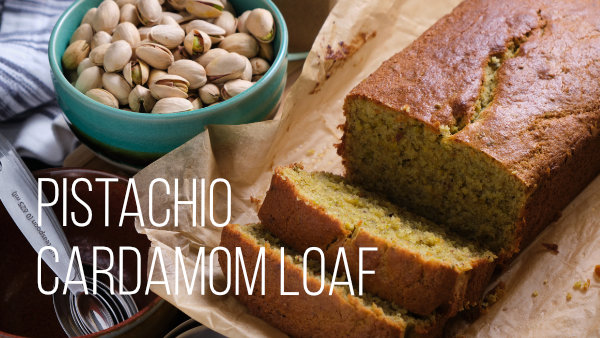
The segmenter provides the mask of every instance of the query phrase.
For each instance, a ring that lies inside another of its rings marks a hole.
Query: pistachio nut
[[[167,74],[160,77],[153,83],[149,86],[152,94],[157,100],[160,99],[170,97],[176,97],[187,98],[188,94],[189,82],[184,78],[180,76],[176,75]]]
[[[112,44],[104,44],[99,46],[92,50],[89,54],[89,58],[91,62],[98,66],[102,66],[104,62],[104,58],[107,50],[110,45]]]
[[[80,62],[88,56],[90,49],[89,44],[84,40],[77,40],[70,44],[66,49],[62,57],[62,63],[64,68],[68,70],[76,70]]]
[[[275,35],[274,32],[274,20],[272,14],[268,10],[261,8],[257,8],[252,10],[247,19],[245,24],[247,29],[255,38],[261,42],[266,43],[273,41]]]
[[[184,98],[174,97],[170,97],[168,98],[164,98],[157,101],[152,110],[152,114],[160,114],[173,113],[191,110],[194,108],[191,102]]]
[[[126,3],[128,4],[123,5],[120,10],[120,18],[119,22],[121,23],[125,22],[129,22],[136,26],[139,25],[139,19],[137,13],[137,9],[135,5],[130,3]]]
[[[149,34],[152,28],[153,27],[149,27],[143,26],[139,28],[138,29],[138,33],[139,31],[141,41],[145,41],[149,40]]]
[[[207,82],[206,72],[203,66],[196,62],[191,60],[182,59],[174,62],[168,69],[168,74],[181,76],[189,82],[189,89],[197,89],[202,86]]]
[[[113,33],[113,37],[112,40],[113,42],[121,40],[128,42],[131,47],[134,48],[139,44],[140,40],[140,35],[138,30],[136,26],[129,22],[123,22],[118,25]]]
[[[183,29],[177,25],[159,25],[152,27],[148,36],[152,40],[168,48],[168,49],[172,49],[180,45],[183,41],[185,37],[185,33]]]
[[[158,24],[162,16],[162,8],[158,0],[137,0],[136,4],[138,16],[140,23],[146,26],[152,26]]]
[[[104,68],[106,72],[110,72],[121,71],[130,60],[132,56],[132,49],[129,43],[123,40],[118,40],[110,44],[106,51],[103,62]]]
[[[195,61],[202,65],[204,67],[206,67],[210,61],[219,56],[226,54],[230,53],[229,52],[221,48],[213,48],[204,54],[198,57]]]
[[[215,20],[214,24],[224,29],[225,31],[225,35],[227,36],[232,34],[236,32],[237,22],[237,21],[233,14],[227,11],[223,11],[221,15]]]
[[[149,75],[149,68],[147,64],[141,60],[133,60],[127,63],[123,69],[123,76],[130,86],[139,85],[144,85],[148,81]]]
[[[86,24],[81,24],[75,31],[72,36],[69,43],[73,43],[75,41],[80,40],[84,40],[89,44],[90,44],[93,36],[94,35],[93,30],[90,24],[84,23]]]
[[[92,21],[92,26],[95,32],[104,31],[110,33],[113,31],[119,22],[120,16],[120,10],[118,5],[112,0],[104,0],[99,5]]]
[[[238,32],[243,33],[249,33],[246,26],[246,21],[251,12],[252,11],[248,10],[244,12],[237,18],[237,28]]]
[[[110,44],[112,41],[112,35],[104,31],[100,31],[95,33],[92,39],[91,44],[91,48],[92,50],[99,46],[106,44]]]
[[[167,0],[168,3],[175,9],[179,11],[184,9],[186,4],[186,0]]]
[[[212,44],[216,44],[223,40],[226,33],[226,31],[221,27],[203,20],[193,20],[186,25],[186,33],[188,33],[195,29],[205,33],[210,37]]]
[[[216,18],[220,16],[224,8],[222,2],[218,0],[186,0],[185,7],[188,12],[193,15],[199,18]]]
[[[261,58],[257,57],[250,59],[250,62],[252,66],[252,74],[255,75],[260,75],[266,73],[266,72],[270,67],[269,63],[265,60]]]
[[[136,85],[134,89],[129,93],[128,100],[129,107],[134,111],[144,113],[150,113],[152,110],[156,102],[149,89],[140,85]]]
[[[184,47],[180,45],[172,51],[174,58],[175,62],[176,61],[183,59],[188,59],[191,57],[187,53]]]
[[[225,83],[221,90],[221,95],[225,101],[226,100],[239,94],[251,87],[253,84],[252,82],[240,79],[235,79],[237,80],[232,80]]]
[[[97,88],[95,88],[86,92],[85,95],[91,98],[96,101],[108,106],[115,108],[119,108],[119,103],[117,99],[115,98],[113,94],[112,94],[106,90]]]
[[[211,47],[211,39],[207,34],[202,31],[196,29],[192,29],[186,36],[184,40],[184,45],[186,52],[190,55],[197,55],[206,53]]]
[[[224,38],[222,42],[218,46],[230,52],[234,52],[244,56],[248,58],[251,58],[257,55],[259,51],[259,47],[257,42],[250,34],[244,33],[234,33]]]
[[[120,75],[116,73],[104,73],[102,76],[102,87],[108,91],[116,97],[120,105],[128,105],[128,97],[131,91],[131,87],[125,79]]]
[[[77,75],[79,76],[83,71],[84,70],[93,66],[95,66],[95,65],[91,60],[89,57],[84,59],[79,63],[79,64],[77,68]]]
[[[114,0],[121,9],[127,5],[129,4],[134,5],[135,5],[136,0]]]
[[[180,27],[179,23],[176,20],[176,19],[171,16],[165,14],[169,12],[164,12],[162,16],[160,22],[159,20],[159,25],[170,25]]]
[[[251,81],[252,75],[252,67],[251,63],[248,58],[244,58],[245,60],[245,68],[240,78],[240,79],[248,81]]]
[[[272,62],[274,58],[274,54],[273,47],[271,43],[259,43],[259,51],[258,56],[270,62]]]
[[[150,72],[147,84],[148,84],[148,87],[154,83],[158,79],[163,76],[169,74],[165,71],[156,69],[152,69]]]
[[[207,84],[201,87],[198,92],[200,98],[205,105],[209,105],[219,101],[220,97],[220,93],[219,89],[216,85],[211,83],[207,83]]]
[[[215,58],[206,66],[207,80],[216,83],[224,83],[230,80],[236,79],[241,77],[246,67],[246,58],[236,53],[229,53]]]
[[[82,72],[77,79],[75,86],[80,92],[85,93],[92,89],[97,88],[102,88],[102,76],[104,72],[100,67],[96,66],[92,66],[82,71]]]
[[[81,25],[86,24],[92,24],[97,8],[94,7],[89,9],[84,16],[81,22]]]
[[[150,42],[141,42],[139,46],[136,49],[136,54],[137,58],[142,60],[152,67],[159,69],[166,69],[174,62],[174,58],[172,52],[166,47],[159,44],[154,43]]]
[[[203,107],[201,99],[197,97],[193,98],[191,97],[187,99],[192,103],[193,109],[194,110],[195,110],[199,109]]]

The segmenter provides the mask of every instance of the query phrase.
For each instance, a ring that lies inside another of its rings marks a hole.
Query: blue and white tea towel
[[[33,157],[51,165],[60,165],[68,153],[72,151],[76,144],[76,140],[69,129],[56,102],[48,58],[48,43],[51,32],[57,19],[73,0],[0,0],[0,132],[11,141],[22,156]]]

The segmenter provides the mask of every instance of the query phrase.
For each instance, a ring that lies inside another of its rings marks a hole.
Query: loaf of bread
[[[251,313],[263,319],[293,337],[405,337],[434,336],[439,335],[445,323],[445,318],[433,315],[421,318],[414,317],[395,305],[367,294],[360,296],[351,295],[348,288],[336,286],[330,296],[331,275],[325,275],[324,291],[320,295],[312,296],[304,291],[303,282],[303,268],[302,257],[285,247],[285,257],[282,263],[280,249],[283,245],[258,224],[241,226],[231,224],[223,229],[220,245],[234,254],[239,246],[242,251],[246,270],[251,274],[255,267],[260,248],[265,246],[265,295],[260,295],[260,289],[249,295],[244,288],[237,298],[248,307]],[[308,269],[307,286],[310,291],[315,292],[321,288],[321,265],[317,262],[307,262]],[[298,291],[299,295],[281,295],[281,264],[284,264],[285,291],[289,292]],[[220,250],[219,263],[227,275],[227,256]],[[244,277],[231,272],[234,278],[239,278],[240,285],[244,285]],[[260,276],[255,285],[261,286]]]
[[[371,190],[383,193],[399,204],[458,232],[464,237],[480,243],[507,260],[525,246],[548,224],[559,216],[561,211],[600,171],[600,33],[600,7],[597,1],[587,0],[560,1],[540,0],[466,0],[434,25],[408,47],[385,62],[347,96],[344,107],[346,119],[342,142],[338,150],[350,180]]]
[[[363,252],[363,269],[373,270],[376,274],[364,276],[366,290],[395,303],[418,315],[428,315],[435,311],[452,316],[467,305],[478,303],[495,267],[494,256],[491,252],[478,248],[421,217],[408,212],[378,196],[346,183],[342,177],[328,173],[304,171],[298,166],[276,168],[270,187],[259,211],[259,217],[265,228],[295,250],[303,252],[310,247],[318,247],[324,251],[328,268],[332,272],[340,246],[345,250],[353,279],[358,278],[360,247],[375,247],[377,252]]]

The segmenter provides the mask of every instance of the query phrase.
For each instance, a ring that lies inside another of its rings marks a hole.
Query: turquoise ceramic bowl
[[[254,86],[242,93],[224,102],[197,110],[170,114],[145,114],[120,110],[103,105],[89,98],[74,88],[65,77],[62,71],[61,59],[71,37],[87,10],[98,5],[102,0],[78,0],[66,10],[56,23],[49,41],[49,59],[58,102],[63,111],[72,130],[82,142],[99,154],[115,162],[132,167],[141,168],[184,143],[205,130],[207,124],[243,124],[261,121],[275,113],[280,102],[285,87],[287,63],[288,33],[285,22],[279,10],[270,0],[230,0],[236,11],[240,13],[246,10],[260,7],[269,10],[274,16],[276,28],[274,47],[275,58],[270,69]]]

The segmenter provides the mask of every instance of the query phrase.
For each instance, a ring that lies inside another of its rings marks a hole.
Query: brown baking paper
[[[211,294],[207,286],[206,295],[201,295],[199,286],[201,277],[208,283],[208,272],[197,279],[193,295],[186,295],[184,282],[180,280],[179,295],[173,295],[175,280],[175,259],[173,248],[181,246],[188,274],[192,272],[199,246],[204,246],[208,252],[219,244],[220,229],[214,226],[192,227],[192,211],[190,206],[180,206],[179,227],[172,222],[161,228],[149,226],[149,183],[156,178],[166,178],[172,188],[167,195],[163,184],[154,185],[152,208],[154,219],[163,220],[167,209],[173,214],[174,179],[179,179],[179,200],[191,200],[193,195],[192,179],[206,179],[204,220],[210,225],[208,210],[208,186],[215,178],[226,178],[231,184],[232,223],[249,223],[257,220],[256,210],[268,187],[273,166],[301,162],[310,170],[325,170],[342,174],[341,162],[334,147],[341,135],[338,125],[343,122],[342,107],[344,96],[361,80],[371,73],[386,59],[409,44],[428,27],[458,4],[459,0],[381,0],[377,1],[339,0],[326,21],[307,59],[301,76],[290,90],[275,120],[240,126],[214,126],[135,175],[145,227],[137,222],[138,230],[146,234],[152,243],[150,255],[158,248],[162,250],[171,296],[162,285],[153,285],[152,290],[196,320],[221,333],[230,336],[284,336],[281,332],[252,315],[230,295],[218,296]],[[506,284],[506,295],[475,322],[471,324],[456,320],[451,326],[452,332],[469,336],[600,336],[600,282],[592,276],[594,265],[600,263],[600,179],[596,179],[564,212],[562,218],[546,230],[514,263],[499,279]],[[217,184],[215,191],[215,218],[219,223],[226,219],[225,184]],[[214,279],[217,291],[224,289],[224,277],[215,261]],[[574,282],[590,278],[592,284],[587,292],[572,290]],[[542,246],[542,242],[557,243],[559,252],[556,256]],[[162,279],[159,268],[152,277],[156,280]],[[196,212],[199,223],[203,214],[199,206]],[[567,292],[572,293],[572,301],[566,301]],[[202,191],[197,189],[198,205]]]

